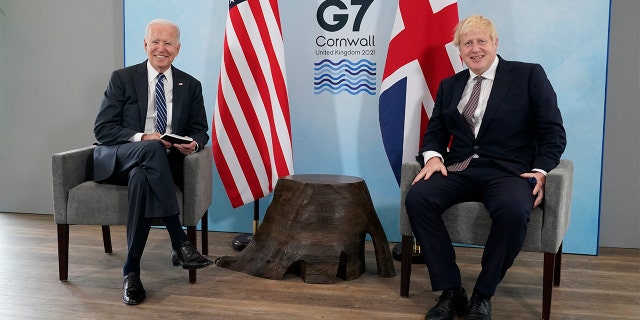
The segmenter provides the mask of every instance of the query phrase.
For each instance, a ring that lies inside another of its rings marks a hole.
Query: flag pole
[[[425,262],[421,252],[421,249],[415,238],[413,236],[412,253],[411,264],[422,264]],[[392,255],[395,260],[402,261],[402,243],[398,243],[393,247],[392,251]]]
[[[254,200],[254,208],[253,229],[253,233],[251,234],[246,233],[238,235],[233,239],[232,244],[233,249],[237,251],[241,251],[252,241],[252,236],[256,234],[259,223],[259,199]]]
[[[256,199],[254,202],[254,211],[253,230],[253,235],[255,235],[256,234],[259,222],[259,199]]]

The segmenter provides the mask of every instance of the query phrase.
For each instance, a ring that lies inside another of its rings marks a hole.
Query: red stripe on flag
[[[277,137],[278,133],[275,126],[274,112],[282,112],[289,115],[289,109],[287,99],[286,85],[280,67],[274,47],[271,41],[268,28],[267,23],[263,18],[257,21],[257,22],[262,41],[265,45],[266,53],[268,57],[270,72],[272,76],[272,81],[274,82],[276,91],[276,100],[279,104],[281,111],[273,108],[271,97],[262,96],[268,114],[272,137]],[[285,155],[281,152],[282,149],[277,138],[274,141],[274,157],[277,173],[282,173],[288,171],[286,164]],[[264,17],[262,9],[257,2],[252,2],[250,6],[255,17]],[[286,121],[287,132],[290,132],[290,123],[287,116]],[[280,16],[274,13],[277,22]],[[277,1],[271,0],[271,6]],[[281,32],[277,33],[281,38]],[[265,89],[267,85],[265,82]],[[265,93],[263,90],[261,94]],[[290,133],[289,138],[290,141]]]
[[[254,105],[251,96],[257,95],[261,102],[265,104],[269,102],[267,88],[267,82],[259,67],[250,68],[251,76],[255,82],[257,91],[249,92],[247,86],[233,87],[239,97],[239,104],[242,108],[248,126],[251,130],[252,137],[257,149],[261,151],[259,155],[261,158],[267,177],[266,181],[269,185],[269,190],[272,190],[271,181],[272,175],[268,151],[268,145],[263,133],[258,129],[261,125],[260,120],[256,114],[256,110],[259,106]],[[251,37],[241,16],[239,10],[232,10],[230,14],[234,29],[239,42],[243,47],[244,58],[248,66],[260,66],[260,61],[257,56],[256,49],[251,42]],[[239,73],[229,74],[229,80],[241,79],[241,74]],[[248,5],[259,4],[255,1],[247,1]],[[253,16],[256,23],[260,20],[261,16]],[[251,189],[259,186],[250,183]],[[272,117],[268,117],[269,125],[272,121]],[[240,145],[239,141],[233,145]],[[254,197],[259,194],[254,193]]]
[[[265,196],[273,190],[278,177],[293,173],[289,111],[287,92],[284,70],[284,51],[277,4],[277,0],[247,0],[231,8],[228,14],[216,105],[214,112],[212,141],[214,159],[224,187],[234,208]]]
[[[400,181],[401,166],[403,161],[412,161],[418,153],[429,122],[429,115],[433,107],[435,97],[441,80],[455,74],[457,65],[449,55],[454,29],[458,21],[457,1],[453,0],[399,0],[392,36],[389,45],[382,79],[379,108],[379,118],[382,137],[390,164],[398,182]]]
[[[220,116],[224,123],[225,134],[227,135],[234,153],[237,158],[239,163],[250,163],[251,159],[244,144],[238,129],[238,124],[234,121],[226,101],[223,95],[218,94]],[[254,197],[259,197],[263,196],[260,185],[254,182],[259,180],[254,167],[252,166],[240,166],[242,172]],[[226,58],[224,64],[228,77],[232,79],[241,77],[230,54]],[[247,94],[243,87],[233,88],[241,104],[248,102]],[[236,197],[240,196],[241,192],[236,187],[231,185],[232,180],[236,184],[243,183],[240,181],[236,181],[232,179],[223,179],[223,184],[229,194],[229,188],[235,189],[237,193]],[[245,108],[245,118],[251,117],[247,113],[253,110],[252,108]],[[225,156],[221,148],[220,150],[220,156]],[[229,166],[225,162],[223,166]],[[221,172],[222,167],[217,170]],[[220,162],[216,160],[216,165]],[[226,171],[230,170],[227,167]]]

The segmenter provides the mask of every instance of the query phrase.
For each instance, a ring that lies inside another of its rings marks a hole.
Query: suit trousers
[[[114,172],[105,182],[128,186],[128,192],[129,202],[127,228],[128,256],[137,259],[141,258],[146,243],[153,218],[161,218],[179,214],[179,208],[174,187],[174,180],[171,169],[178,166],[170,164],[168,152],[160,140],[150,140],[123,144],[118,147]]]
[[[415,237],[420,246],[426,262],[433,292],[462,285],[460,271],[456,263],[455,253],[451,239],[442,218],[443,212],[456,203],[471,201],[480,201],[487,207],[492,223],[489,235],[485,245],[481,263],[482,269],[476,281],[474,289],[482,294],[493,296],[498,285],[522,248],[534,200],[531,187],[526,180],[508,171],[490,159],[482,158],[474,158],[465,170],[458,172],[450,172],[445,176],[438,172],[434,174],[427,180],[422,180],[413,185],[407,194],[405,203],[410,224]]]

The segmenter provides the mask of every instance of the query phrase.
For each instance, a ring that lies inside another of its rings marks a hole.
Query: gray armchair
[[[543,204],[532,212],[523,249],[523,251],[544,252],[542,319],[549,319],[552,293],[552,286],[559,286],[563,238],[568,228],[570,219],[573,179],[573,162],[569,160],[561,160],[558,166],[547,174]],[[454,243],[480,246],[484,246],[489,232],[491,221],[485,206],[478,202],[465,202],[453,206],[443,213],[444,222]],[[408,296],[410,280],[412,257],[414,251],[413,234],[408,219],[404,202],[412,181],[421,168],[418,162],[409,162],[403,164],[401,174],[400,232],[402,236],[401,259],[401,285],[400,292],[401,296]]]
[[[109,225],[126,225],[128,202],[127,187],[108,184],[99,184],[91,180],[93,175],[93,152],[95,145],[83,148],[59,153],[52,154],[53,195],[54,220],[57,225],[59,268],[59,276],[61,281],[66,281],[68,277],[69,231],[69,225],[102,225],[104,247],[105,253],[112,253],[110,230]],[[196,245],[196,226],[201,220],[202,234],[202,255],[208,255],[208,233],[207,212],[212,200],[212,173],[213,169],[211,147],[207,146],[199,152],[186,156],[184,160],[184,185],[182,190],[176,186],[176,192],[181,211],[180,218],[182,223],[187,229],[187,236],[192,243]],[[196,269],[189,269],[189,282],[196,283]]]

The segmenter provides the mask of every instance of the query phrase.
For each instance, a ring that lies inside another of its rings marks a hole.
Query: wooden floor
[[[187,271],[171,265],[169,258],[170,243],[165,229],[152,229],[143,260],[142,280],[147,291],[147,300],[139,306],[126,306],[121,302],[122,288],[121,270],[126,252],[124,226],[112,227],[114,253],[110,255],[103,253],[99,226],[71,226],[69,280],[62,283],[58,279],[56,227],[51,215],[41,215],[0,213],[0,319],[293,319],[422,319],[437,295],[430,291],[426,267],[414,264],[409,298],[399,297],[399,262],[395,264],[397,277],[378,278],[372,244],[366,244],[366,272],[357,279],[330,284],[306,284],[296,275],[287,275],[284,280],[268,280],[213,266],[199,270],[197,284],[189,284]],[[552,319],[640,319],[640,250],[602,248],[598,256],[564,255],[561,286],[553,289]],[[492,299],[494,319],[538,319],[541,309],[542,253],[522,253],[498,289],[496,296]],[[458,261],[463,273],[463,284],[468,290],[472,289],[482,249],[457,248]],[[210,258],[235,254],[230,245],[235,233],[209,232]]]

